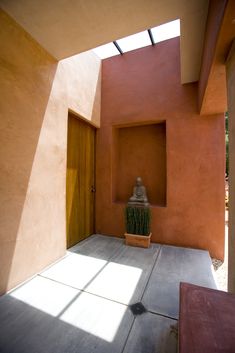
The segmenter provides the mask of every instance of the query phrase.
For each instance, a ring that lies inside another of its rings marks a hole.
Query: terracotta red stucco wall
[[[126,202],[130,196],[130,192],[133,188],[133,183],[138,175],[141,176],[148,191],[148,198],[150,203],[154,205],[160,205],[164,206],[166,202],[166,128],[165,123],[160,123],[154,124],[120,128],[114,129],[115,137],[117,141],[115,154],[113,158],[113,165],[115,165],[115,172],[113,169],[113,201],[122,202]],[[155,176],[154,180],[152,177],[153,173]],[[131,164],[132,168],[128,168]]]
[[[205,35],[201,69],[199,83],[199,92],[198,96],[199,100],[199,109],[201,114],[209,114],[222,111],[226,108],[226,99],[227,101],[226,92],[225,67],[223,62],[214,62],[218,41],[222,21],[223,21],[227,0],[211,0],[209,5]]]
[[[235,37],[235,27],[234,23],[235,5],[235,0],[210,0],[210,5],[209,5],[206,29],[204,42],[204,46],[200,76],[199,85],[199,107],[201,115],[220,113],[227,110],[227,98],[226,75],[226,71],[225,66],[232,43]]]
[[[223,115],[200,116],[198,112],[198,88],[197,84],[180,85],[180,46],[179,37],[158,44],[154,46],[144,48],[118,56],[104,60],[102,68],[102,88],[101,127],[97,134],[97,173],[96,178],[97,186],[96,209],[96,232],[123,237],[124,227],[123,211],[126,204],[115,202],[113,196],[116,170],[115,161],[115,144],[113,128],[117,126],[153,123],[166,120],[167,185],[167,207],[152,206],[152,225],[153,241],[161,243],[208,249],[212,256],[222,259],[224,254],[224,119]],[[156,178],[149,165],[149,172],[152,178]]]

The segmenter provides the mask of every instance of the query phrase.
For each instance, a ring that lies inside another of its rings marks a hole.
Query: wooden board
[[[94,171],[95,173],[95,129],[81,120],[69,114],[68,121],[68,136],[67,159],[66,199],[66,210],[67,232],[67,247],[70,247],[89,236],[94,232],[94,192],[91,191],[95,186]]]
[[[148,236],[142,235],[132,234],[126,233],[124,234],[125,238],[125,244],[127,245],[141,247],[145,248],[149,248],[150,244],[151,237],[152,233],[151,232]]]

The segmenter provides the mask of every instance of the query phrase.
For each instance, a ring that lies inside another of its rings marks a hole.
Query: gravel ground
[[[220,260],[219,260],[212,258],[212,261],[214,269],[214,273],[218,288],[219,289],[225,291],[227,291],[227,282],[228,262],[228,211],[226,211],[225,218],[225,255],[224,262],[223,262]]]

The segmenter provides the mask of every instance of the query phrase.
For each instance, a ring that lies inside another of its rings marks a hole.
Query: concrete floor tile
[[[81,290],[86,288],[87,285],[94,280],[99,273],[108,263],[108,261],[124,247],[123,240],[112,237],[110,237],[99,235],[95,235],[69,249],[67,256],[46,270],[42,272],[42,276],[46,277]]]
[[[168,246],[162,246],[159,256],[152,273],[143,298],[143,302],[147,309],[152,312],[157,313],[178,319],[179,307],[179,286],[180,282],[187,282],[211,288],[216,288],[216,286],[211,268],[211,261],[208,252],[204,251],[191,249]]]
[[[140,301],[143,294],[144,290],[160,248],[160,246],[154,244],[148,249],[143,249],[135,247],[125,246],[119,254],[112,259],[99,275],[89,285],[86,290],[91,293],[93,293],[118,302],[126,304],[134,303]]]
[[[145,313],[140,316],[137,316],[128,339],[123,353],[177,353],[177,335],[175,331],[175,326],[177,322],[173,320],[149,313]]]
[[[168,275],[155,273],[152,277],[144,294],[143,300],[142,301],[147,310],[152,312],[171,317],[177,319],[179,314],[179,288],[180,278],[176,278],[175,276],[170,274]]]
[[[29,305],[50,315],[55,316],[59,315],[63,310],[78,294],[79,290],[66,286],[46,278],[44,278],[38,275],[32,279],[16,289],[9,294],[10,297]],[[0,301],[0,305],[2,305],[2,301]]]
[[[120,335],[120,329],[121,331],[122,340],[126,340],[128,330],[129,330],[134,318],[127,306],[108,300],[102,298],[82,291],[78,296],[60,317],[62,321],[100,338],[101,339],[111,343],[117,339],[116,335]]]
[[[59,262],[54,265],[42,273],[41,275],[59,282],[73,287],[79,289],[84,289],[98,274],[108,263],[106,260],[99,259],[91,256],[88,256],[76,253],[74,253],[64,258]]]
[[[98,235],[93,235],[85,240],[68,249],[68,253],[76,253],[103,260],[109,260],[120,248],[124,246],[124,240],[119,238],[111,237],[100,235],[96,234]]]
[[[1,324],[0,343],[0,352],[9,353],[73,353],[77,352],[86,353],[90,352],[103,353],[121,353],[127,338],[131,326],[134,319],[130,311],[126,306],[116,303],[82,292],[78,292],[57,315],[49,315],[48,312],[43,310],[45,297],[42,300],[42,305],[38,301],[41,293],[38,293],[36,306],[24,302],[22,295],[20,301],[18,298],[8,295],[0,299],[0,320]],[[54,288],[52,292],[47,288],[47,292],[49,299],[54,293]],[[51,304],[50,298],[47,304]]]
[[[31,280],[10,293],[0,298],[0,352],[13,353],[122,353],[124,348],[124,353],[172,353],[177,351],[176,337],[170,326],[175,324],[175,320],[157,315],[156,313],[172,317],[178,317],[179,287],[179,282],[184,281],[211,287],[215,286],[211,270],[211,265],[208,252],[153,244],[147,249],[125,246],[123,240],[96,235],[77,245],[69,250],[67,256]],[[135,318],[126,304],[132,304],[138,301],[142,302],[149,311]]]
[[[178,247],[170,246],[162,246],[157,265],[156,266],[155,271],[162,274],[174,274],[185,281],[185,282],[193,280],[200,285],[204,285],[212,288],[216,288],[216,284],[214,278],[212,268],[212,263],[208,251]]]

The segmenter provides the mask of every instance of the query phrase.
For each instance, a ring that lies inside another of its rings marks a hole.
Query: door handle
[[[95,186],[92,186],[91,188],[91,192],[94,193],[96,192]]]

